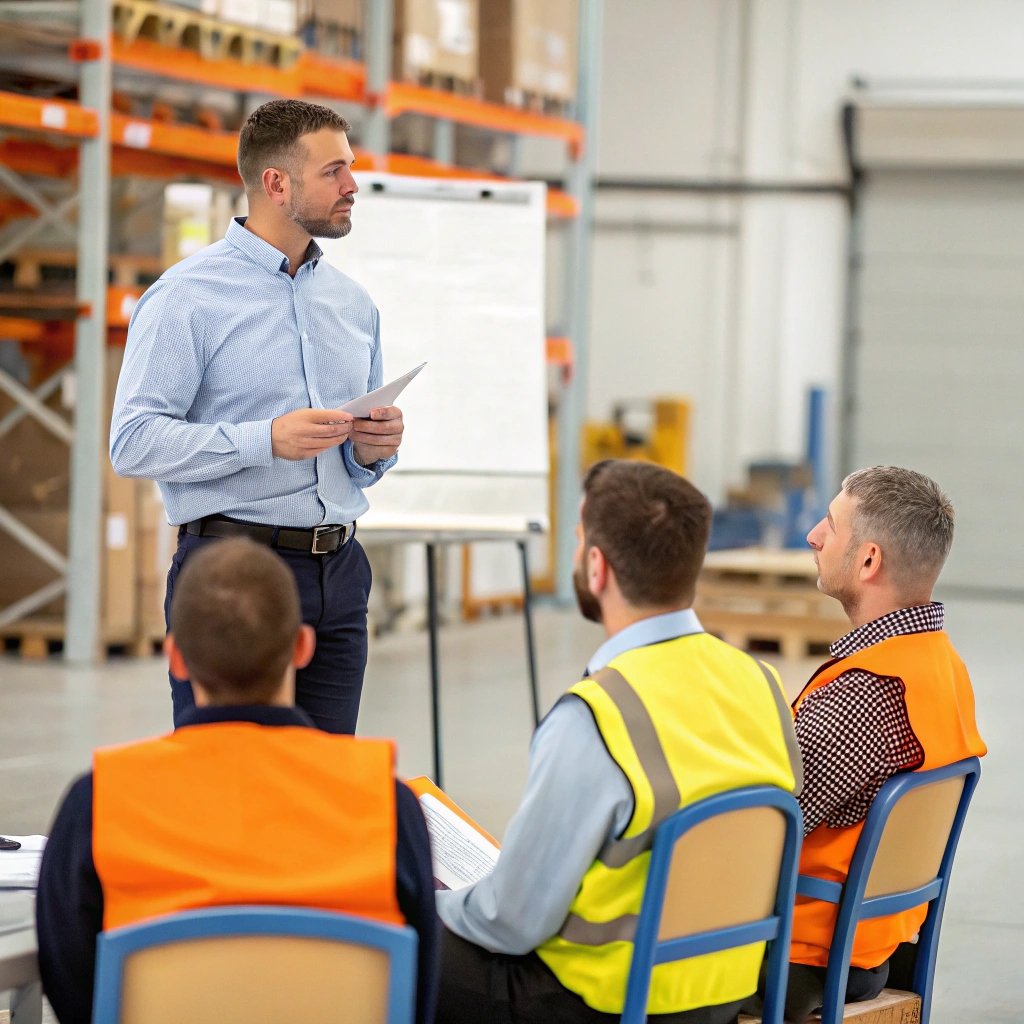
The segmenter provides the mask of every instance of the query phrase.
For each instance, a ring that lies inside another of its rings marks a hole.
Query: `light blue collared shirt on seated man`
[[[634,812],[634,796],[625,775],[609,754],[587,703],[571,694],[556,704],[537,729],[531,742],[528,778],[520,807],[509,823],[499,858],[492,872],[469,888],[437,892],[437,910],[443,922],[453,933],[490,951],[520,955],[533,951],[561,928],[584,875],[610,836],[622,835]],[[695,613],[689,609],[642,619],[606,640],[588,662],[587,674],[593,674],[627,651],[704,631]]]
[[[382,385],[383,375],[378,312],[365,289],[329,264],[314,241],[293,279],[288,273],[288,257],[244,227],[244,218],[233,219],[224,238],[172,267],[142,296],[132,316],[111,422],[110,456],[119,475],[158,480],[170,523],[176,525],[216,513],[251,522],[305,528],[321,524],[352,522],[369,507],[363,491],[396,462],[396,456],[364,467],[356,462],[350,441],[312,459],[293,461],[272,456],[271,421],[298,408],[335,408]]]

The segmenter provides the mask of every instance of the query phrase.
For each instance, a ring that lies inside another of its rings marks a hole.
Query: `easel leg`
[[[436,545],[427,542],[426,549],[429,649],[430,655],[431,698],[433,734],[434,783],[442,789],[441,724],[440,720],[438,635],[439,627],[436,554]]]
[[[517,541],[520,553],[523,579],[523,609],[525,628],[529,678],[531,692],[534,726],[538,725],[540,720],[537,674],[532,619],[532,599],[528,561],[527,544],[525,540]]]

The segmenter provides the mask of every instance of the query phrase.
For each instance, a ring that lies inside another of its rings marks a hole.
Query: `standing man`
[[[256,109],[239,133],[238,168],[248,196],[249,217],[233,219],[225,238],[171,268],[143,295],[132,317],[111,425],[110,455],[118,474],[158,480],[170,522],[179,526],[179,543],[168,575],[165,611],[168,615],[176,576],[191,552],[217,538],[243,535],[275,549],[292,570],[300,591],[303,619],[317,631],[316,656],[297,676],[296,701],[320,729],[339,734],[355,731],[367,652],[366,610],[371,578],[368,562],[354,535],[356,519],[369,507],[363,492],[394,464],[403,433],[402,412],[393,406],[373,410],[370,418],[357,420],[337,407],[383,384],[379,313],[365,290],[327,262],[313,237],[339,238],[350,232],[356,191],[348,122],[326,107],[294,100],[277,100]],[[170,675],[175,725],[194,702],[189,681]]]
[[[791,717],[775,672],[704,631],[691,607],[709,533],[711,509],[706,497],[686,480],[659,466],[610,460],[593,467],[585,479],[574,580],[582,614],[602,625],[607,638],[590,659],[585,678],[571,688],[539,726],[532,740],[527,788],[492,873],[469,888],[437,893],[438,911],[445,925],[438,1024],[615,1024],[621,1016],[633,948],[628,919],[640,911],[654,830],[672,813],[705,797],[747,785],[766,784],[793,790],[799,770]],[[662,1024],[732,1024],[741,1001],[756,990],[763,943],[661,966],[654,971],[649,1003],[650,1020]]]
[[[868,811],[885,780],[899,772],[943,766],[987,751],[976,726],[974,694],[968,673],[944,629],[944,609],[931,595],[953,541],[954,508],[936,482],[917,472],[897,467],[872,467],[848,475],[825,517],[807,534],[819,572],[818,589],[842,603],[853,629],[830,646],[832,658],[816,671],[795,702],[795,728],[804,764],[804,787],[799,797],[805,831],[800,873],[844,882]],[[799,896],[795,910],[786,1019],[801,1022],[820,1002],[837,907]],[[928,908],[924,906],[866,921],[857,926],[846,1001],[874,998],[885,985],[893,952],[916,935]]]

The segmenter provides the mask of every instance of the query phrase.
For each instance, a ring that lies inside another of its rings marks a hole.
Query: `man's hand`
[[[362,465],[367,466],[379,460],[389,458],[397,452],[402,440],[404,428],[402,413],[397,407],[390,406],[372,410],[369,419],[356,419],[352,425],[351,434],[355,458]]]
[[[352,430],[354,421],[351,414],[339,410],[299,409],[275,418],[272,423],[272,452],[275,457],[296,461],[313,458],[330,448],[339,446],[347,440]]]

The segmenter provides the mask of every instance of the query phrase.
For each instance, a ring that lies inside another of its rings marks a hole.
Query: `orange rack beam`
[[[33,130],[81,138],[95,137],[98,133],[98,120],[94,111],[67,100],[45,99],[8,92],[0,92],[0,125]]]
[[[553,365],[558,365],[571,368],[574,363],[574,352],[571,339],[567,337],[547,337],[546,342],[546,363]]]
[[[240,92],[252,91],[256,81],[260,92],[291,98],[307,95],[357,102],[365,101],[365,67],[359,62],[322,56],[311,51],[303,52],[293,67],[284,69],[266,65],[248,64],[233,59],[206,59],[195,52],[162,45],[150,40],[138,39],[129,44],[114,35],[111,40],[111,54],[116,65],[156,76],[172,78]]]
[[[553,117],[504,105],[485,102],[473,98],[402,82],[390,82],[381,101],[388,116],[393,117],[403,113],[417,113],[508,133],[536,135],[560,138],[578,148],[582,147],[584,136],[582,125],[576,121]]]

